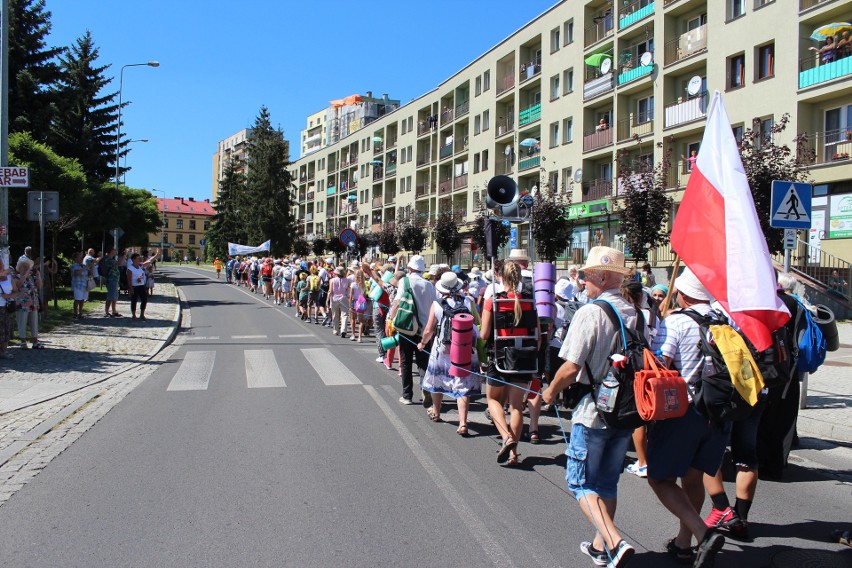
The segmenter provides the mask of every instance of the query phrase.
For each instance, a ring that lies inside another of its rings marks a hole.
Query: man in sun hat
[[[610,367],[609,357],[613,343],[620,330],[600,305],[588,304],[577,310],[563,340],[558,356],[565,361],[555,372],[552,382],[542,395],[544,403],[553,404],[559,392],[576,382],[586,385],[586,392],[573,412],[570,442],[567,452],[566,477],[568,487],[596,531],[594,540],[580,543],[580,550],[592,559],[596,565],[624,567],[636,551],[623,540],[614,522],[617,499],[617,486],[633,429],[615,429],[607,427],[599,415],[590,384],[602,382]],[[585,271],[588,297],[594,300],[605,301],[614,307],[625,326],[635,327],[637,322],[636,309],[621,297],[620,287],[629,271],[625,266],[624,253],[609,247],[597,246],[589,250]]]
[[[410,287],[414,301],[419,325],[419,332],[413,336],[401,336],[399,346],[401,358],[402,389],[401,404],[413,405],[413,363],[417,364],[421,377],[424,377],[428,361],[428,351],[430,347],[425,345],[425,349],[418,349],[417,345],[422,341],[422,331],[425,327],[428,320],[432,304],[437,298],[435,288],[423,278],[422,273],[426,270],[424,257],[420,255],[413,255],[407,265],[408,272],[407,276],[399,280],[397,293],[392,307],[387,317],[393,320],[399,305],[399,301],[407,286]],[[431,406],[431,398],[424,393],[423,404],[427,407]]]
[[[734,529],[740,519],[730,506],[726,494],[712,495],[713,511],[706,521],[701,518],[700,511],[704,498],[703,473],[714,476],[721,465],[727,442],[731,423],[718,424],[708,420],[694,406],[693,397],[700,382],[705,362],[699,348],[700,338],[699,324],[683,312],[689,310],[705,316],[711,313],[712,296],[688,267],[675,280],[679,309],[661,321],[651,349],[661,352],[668,367],[678,369],[688,388],[690,404],[686,414],[679,418],[655,422],[648,430],[648,482],[662,504],[679,519],[681,527],[676,537],[668,543],[667,548],[673,555],[685,559],[691,557],[693,536],[698,543],[694,566],[713,566],[715,556],[724,545],[725,539],[715,528]],[[676,484],[681,477],[681,485]]]

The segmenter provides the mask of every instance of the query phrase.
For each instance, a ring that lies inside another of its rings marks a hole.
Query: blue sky
[[[89,29],[100,52],[100,65],[112,64],[107,74],[116,77],[111,90],[118,90],[118,75],[121,65],[157,60],[160,68],[132,67],[124,70],[123,98],[131,103],[123,112],[123,132],[131,139],[149,139],[149,143],[134,143],[127,159],[129,187],[164,190],[167,197],[211,198],[212,158],[218,141],[252,124],[262,104],[269,107],[274,125],[281,127],[293,143],[292,158],[298,157],[298,140],[307,115],[327,107],[329,100],[370,90],[377,95],[385,93],[405,103],[425,93],[554,4],[558,0],[490,0],[364,1],[218,0],[46,0],[52,15],[51,45],[68,46]],[[352,54],[373,64],[361,68],[350,64]]]

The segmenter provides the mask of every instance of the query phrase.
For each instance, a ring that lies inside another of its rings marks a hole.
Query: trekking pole
[[[676,254],[672,274],[669,283],[669,291],[660,308],[660,316],[663,320],[666,317],[669,306],[671,302],[671,299],[676,292],[675,280],[676,278],[680,263],[680,259],[679,254]]]

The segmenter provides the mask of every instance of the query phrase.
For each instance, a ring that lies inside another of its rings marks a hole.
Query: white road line
[[[286,385],[272,350],[245,350],[244,353],[247,384],[248,388],[276,388],[285,387]]]
[[[306,333],[302,334],[279,334],[278,337],[281,338],[310,338],[317,337],[313,334],[309,333]]]
[[[514,562],[501,545],[499,540],[492,534],[467,503],[464,496],[456,490],[451,481],[439,468],[410,431],[391,409],[386,401],[380,396],[375,388],[369,385],[365,385],[365,389],[388,419],[429,476],[456,512],[462,521],[461,525],[467,527],[469,532],[495,566],[514,566]]]
[[[212,372],[215,358],[215,351],[191,351],[186,353],[184,359],[167,389],[169,391],[207,390]]]
[[[206,341],[219,340],[219,336],[191,336],[184,339],[187,341]]]
[[[230,339],[266,339],[268,335],[234,335],[230,337],[232,338]]]
[[[362,384],[360,380],[338,359],[326,348],[313,348],[311,349],[301,349],[302,353],[317,373],[326,386],[349,385],[358,385]]]

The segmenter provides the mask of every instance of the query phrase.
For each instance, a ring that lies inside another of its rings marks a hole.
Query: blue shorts
[[[721,464],[729,436],[731,423],[716,424],[710,421],[691,404],[683,417],[654,422],[648,426],[648,440],[647,457],[649,478],[660,480],[684,477],[690,468],[702,471],[712,476],[716,474]]]
[[[617,484],[624,467],[624,461],[632,434],[631,429],[592,429],[580,424],[574,424],[571,431],[570,442],[567,450],[566,479],[568,487],[578,501],[588,494],[595,494],[604,499],[615,499],[617,495]]]

